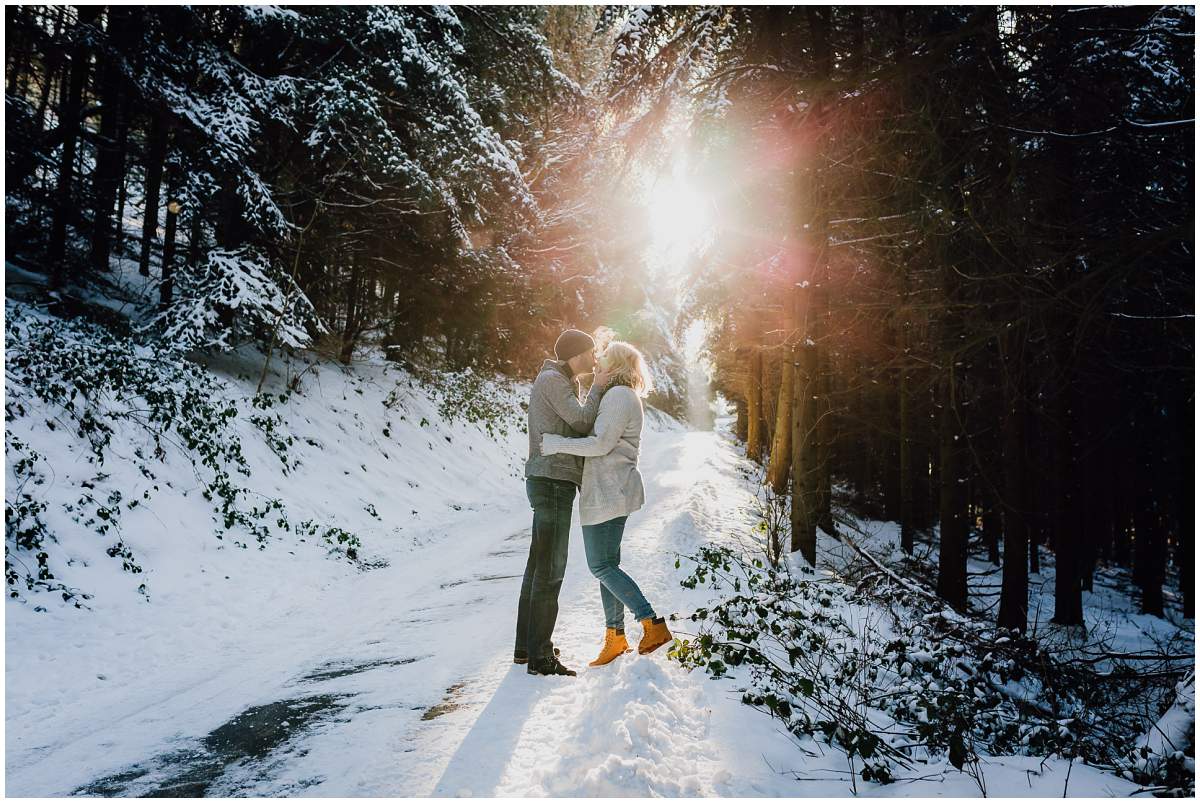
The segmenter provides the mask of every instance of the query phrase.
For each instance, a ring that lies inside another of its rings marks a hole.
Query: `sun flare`
[[[711,236],[712,218],[711,201],[703,191],[681,178],[672,176],[659,179],[650,191],[647,204],[652,240],[660,259],[669,266],[679,267],[684,260],[702,246]]]

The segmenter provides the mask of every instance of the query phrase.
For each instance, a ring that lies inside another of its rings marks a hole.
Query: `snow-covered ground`
[[[1192,655],[1195,650],[1194,621],[1183,616],[1183,604],[1176,576],[1164,584],[1165,617],[1142,613],[1129,568],[1104,563],[1096,568],[1092,590],[1082,592],[1085,628],[1061,626],[1053,622],[1055,599],[1055,553],[1040,544],[1040,571],[1029,573],[1028,633],[1061,659],[1070,656],[1091,660],[1101,668],[1111,668],[1111,662],[1094,660],[1101,653],[1121,654],[1159,652],[1165,655]],[[984,544],[973,536],[972,553],[968,560],[968,590],[972,610],[994,620],[999,606],[1000,567],[986,561]],[[856,543],[894,566],[903,566],[898,522],[857,520],[850,532]],[[919,534],[912,560],[932,571],[938,560],[937,527],[932,532]],[[853,558],[851,550],[831,542],[826,553],[838,565]]]
[[[493,439],[476,426],[443,421],[425,392],[413,386],[395,411],[381,404],[403,374],[380,362],[347,371],[324,365],[304,377],[304,395],[293,396],[282,414],[298,440],[299,469],[284,477],[267,449],[248,448],[257,490],[278,496],[302,514],[338,524],[361,535],[367,570],[333,558],[311,543],[275,540],[260,552],[214,539],[210,516],[183,464],[164,467],[163,478],[175,484],[145,508],[125,515],[123,536],[146,566],[147,602],[112,558],[73,571],[70,580],[95,595],[83,612],[43,594],[6,605],[6,793],[16,796],[185,794],[189,795],[422,796],[815,796],[977,796],[977,780],[941,764],[890,785],[853,784],[845,756],[810,739],[798,741],[769,718],[740,703],[745,677],[716,681],[684,671],[661,650],[652,656],[626,655],[605,668],[589,669],[604,630],[597,585],[587,572],[576,521],[555,641],[579,678],[533,678],[511,660],[516,600],[529,540],[530,515],[520,477],[526,437],[517,430]],[[715,432],[694,431],[655,417],[642,447],[648,506],[629,519],[622,560],[660,613],[681,615],[672,630],[687,635],[687,613],[707,602],[706,591],[681,589],[674,558],[705,543],[744,540],[754,521],[754,489],[724,419]],[[1057,760],[995,757],[983,763],[986,792],[992,795],[1127,795],[1137,787],[1111,774]],[[51,488],[69,488],[91,469],[60,449]],[[231,387],[250,394],[257,375],[251,362],[219,366]],[[51,436],[30,430],[44,450]]]

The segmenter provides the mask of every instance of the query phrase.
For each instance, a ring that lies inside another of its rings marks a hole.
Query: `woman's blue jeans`
[[[623,516],[594,525],[584,525],[582,529],[587,562],[591,572],[600,582],[600,591],[607,627],[624,630],[625,608],[629,609],[638,621],[656,616],[653,609],[634,580],[620,568],[620,547],[627,516]]]

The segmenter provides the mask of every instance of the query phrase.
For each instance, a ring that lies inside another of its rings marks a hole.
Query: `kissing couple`
[[[559,609],[558,597],[566,569],[573,502],[577,491],[588,567],[599,583],[606,630],[599,656],[588,665],[602,666],[631,651],[625,635],[626,608],[641,624],[643,633],[637,651],[648,654],[673,639],[662,617],[658,616],[636,583],[620,566],[620,547],[627,517],[644,505],[644,491],[638,461],[644,416],[642,400],[654,389],[644,356],[630,343],[611,340],[611,331],[602,328],[595,332],[601,344],[584,332],[568,328],[554,342],[555,359],[546,359],[532,387],[528,413],[529,452],[525,467],[526,493],[533,512],[532,538],[519,598],[513,663],[526,664],[528,674],[576,676],[576,672],[563,665],[551,641]],[[590,373],[591,387],[581,403],[579,389]]]

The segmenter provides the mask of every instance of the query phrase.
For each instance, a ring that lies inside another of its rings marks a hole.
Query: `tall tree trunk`
[[[763,452],[762,411],[763,379],[763,358],[760,341],[756,337],[750,346],[749,359],[750,367],[746,390],[748,425],[746,447],[746,456],[757,463],[761,463]]]
[[[187,265],[190,272],[194,272],[199,263],[203,233],[203,215],[200,209],[194,209],[189,212],[190,218]]]
[[[354,349],[359,331],[359,314],[360,292],[359,286],[360,269],[359,260],[352,258],[352,266],[349,281],[350,295],[347,302],[347,312],[342,337],[342,346],[338,357],[343,364],[351,364]]]
[[[874,503],[874,457],[871,438],[860,427],[860,434],[854,445],[853,452],[855,456],[854,465],[854,479],[864,511],[871,511]],[[873,410],[871,402],[873,388],[871,383],[864,381],[859,383],[856,393],[859,421],[871,422]]]
[[[1083,535],[1081,561],[1081,589],[1087,593],[1093,590],[1093,576],[1100,544],[1105,536],[1105,525],[1101,501],[1101,481],[1097,467],[1098,460],[1103,459],[1101,450],[1103,419],[1098,418],[1094,405],[1082,403],[1079,407],[1080,428],[1080,444],[1078,458],[1080,496],[1077,501]]]
[[[159,112],[153,114],[149,141],[147,146],[142,240],[139,261],[139,273],[143,276],[149,276],[152,247],[156,238],[160,201],[160,193],[163,174],[163,167],[167,151],[168,131],[165,113]]]
[[[1179,568],[1179,579],[1185,617],[1194,619],[1195,591],[1195,534],[1194,529],[1195,507],[1195,403],[1194,390],[1188,394],[1185,389],[1186,398],[1181,413],[1182,433],[1174,439],[1178,452],[1176,477],[1178,481],[1176,503],[1178,511],[1178,549],[1176,558]]]
[[[804,161],[799,171],[797,237],[801,281],[795,282],[793,307],[800,349],[795,381],[803,394],[803,404],[793,406],[792,472],[794,480],[791,517],[793,551],[800,550],[812,566],[816,561],[816,527],[822,525],[831,530],[829,479],[831,425],[829,403],[828,358],[821,353],[828,348],[827,246],[828,218],[826,180],[821,159],[828,146],[826,91],[818,91],[803,125],[811,127],[811,148],[799,155]],[[828,80],[832,75],[831,9],[807,5],[805,12],[813,42],[813,71],[818,80]]]
[[[1095,488],[1096,500],[1098,504],[1092,506],[1098,519],[1098,525],[1093,532],[1096,533],[1096,563],[1112,561],[1117,537],[1117,511],[1115,493],[1114,478],[1118,471],[1117,452],[1112,445],[1112,419],[1106,416],[1096,431],[1102,439],[1099,443],[1095,459],[1092,464],[1095,480],[1089,487]]]
[[[121,169],[118,176],[117,186],[118,190],[112,245],[112,249],[120,256],[124,255],[125,235],[124,220],[128,197],[128,186],[130,179],[130,172],[128,162],[128,147],[130,124],[130,104],[128,94],[123,94],[119,116],[118,146],[120,155]]]
[[[815,403],[817,445],[816,456],[817,483],[816,488],[816,524],[830,532],[834,530],[832,516],[833,409],[831,404],[832,370],[830,351],[832,336],[828,242],[830,190],[825,159],[830,146],[829,125],[829,110],[834,100],[824,92],[818,92],[815,98],[813,120],[817,128],[813,160],[814,203],[808,224],[811,230],[815,259],[813,265],[815,314],[810,319],[810,332],[817,346],[817,360],[818,372]],[[833,9],[808,6],[807,10],[814,39],[813,53],[815,74],[819,80],[831,81],[834,70],[832,41],[833,33]],[[861,70],[861,59],[856,54],[847,68],[853,78]],[[851,29],[857,28],[852,17]]]
[[[822,285],[817,288],[815,296],[819,303],[817,328],[818,390],[814,402],[816,406],[816,431],[818,441],[816,455],[817,484],[816,493],[816,523],[828,532],[833,532],[832,505],[832,480],[831,471],[833,440],[833,419],[830,398],[831,378],[831,366],[829,356],[830,309],[827,289]],[[826,227],[823,213],[819,225],[815,226],[822,254],[825,250]],[[827,276],[826,261],[823,255],[820,264],[823,283]]]
[[[1058,475],[1061,498],[1056,500],[1055,532],[1056,544],[1055,583],[1055,610],[1053,621],[1063,625],[1083,625],[1082,589],[1082,541],[1085,536],[1081,528],[1079,497],[1080,490],[1076,456],[1081,445],[1077,442],[1079,409],[1076,401],[1077,383],[1072,369],[1071,340],[1075,334],[1065,324],[1057,334],[1058,341],[1056,345],[1062,386],[1059,391],[1055,464]]]
[[[986,545],[988,561],[996,566],[1001,566],[1000,550],[1001,528],[1001,508],[999,497],[991,481],[984,486],[983,493],[982,534]]]
[[[762,438],[764,449],[764,460],[769,460],[769,449],[774,437],[774,428],[779,389],[780,371],[773,352],[763,350],[762,420]]]
[[[85,26],[91,26],[98,18],[102,8],[98,6],[80,6],[77,10],[79,17],[74,35],[75,42],[72,48],[69,85],[59,112],[62,144],[55,195],[55,206],[48,248],[48,260],[51,267],[53,284],[57,287],[65,286],[73,271],[66,263],[66,236],[68,220],[77,216],[72,197],[74,167],[81,123],[83,94],[89,71],[90,50],[86,43]]]
[[[791,418],[793,432],[791,441],[793,488],[790,511],[791,551],[800,553],[810,566],[815,567],[817,542],[816,500],[817,486],[814,412],[817,408],[813,400],[812,388],[818,380],[818,362],[815,344],[802,339],[794,348],[793,359],[796,363],[794,378],[796,390],[792,398],[793,408]],[[807,315],[807,305],[803,297],[797,297],[797,309]]]
[[[1118,566],[1129,567],[1133,566],[1131,529],[1135,501],[1132,497],[1138,469],[1132,446],[1134,434],[1124,407],[1128,398],[1120,398],[1116,410],[1117,428],[1112,437],[1112,480],[1108,485],[1113,503],[1114,515],[1114,529],[1113,560]]]
[[[957,609],[964,609],[967,603],[966,554],[968,532],[964,474],[966,467],[962,444],[965,434],[961,425],[963,413],[962,392],[953,363],[953,351],[944,351],[942,356],[949,358],[940,381],[940,396],[941,408],[939,429],[941,478],[939,500],[940,539],[937,590],[939,596]]]
[[[1040,559],[1039,546],[1041,542],[1040,533],[1045,510],[1044,495],[1044,483],[1033,481],[1032,477],[1027,486],[1029,506],[1026,511],[1026,528],[1028,535],[1028,547],[1029,569],[1031,573],[1040,573]],[[1045,464],[1036,448],[1042,443],[1044,434],[1038,424],[1039,417],[1044,421],[1044,416],[1031,415],[1026,429],[1030,434],[1031,449],[1036,456],[1027,461],[1032,473],[1032,466]]]
[[[933,438],[933,432],[929,394],[925,387],[914,396],[910,396],[913,406],[913,417],[912,448],[915,462],[914,471],[914,530],[927,530],[932,527],[934,517],[933,508],[933,463],[931,445]]]
[[[938,412],[940,408],[937,403],[938,386],[936,380],[932,378],[930,390],[930,413],[928,422],[927,439],[925,445],[928,464],[928,480],[926,484],[927,522],[927,529],[932,530],[939,520],[939,506],[941,474],[941,464],[938,453],[939,443],[938,437],[940,416]]]
[[[1028,501],[1027,434],[1028,410],[1026,374],[1028,369],[1024,362],[1024,327],[1013,326],[1002,337],[1002,355],[1004,374],[1004,414],[1002,422],[1004,494],[1003,505],[1004,546],[1001,594],[998,618],[999,626],[1025,632],[1028,621],[1028,579],[1026,551],[1029,539],[1027,517]]]
[[[898,389],[899,401],[899,453],[900,475],[900,541],[902,550],[909,555],[913,554],[915,528],[916,524],[915,493],[917,466],[914,459],[913,438],[914,434],[913,407],[910,397],[910,367],[908,359],[910,331],[910,323],[906,306],[906,293],[902,293],[901,310],[902,320],[900,336],[900,356]]]
[[[787,490],[791,457],[791,440],[792,430],[791,423],[794,365],[790,354],[791,348],[785,343],[781,356],[781,377],[767,478],[774,493],[783,495]]]
[[[880,450],[883,520],[899,522],[900,518],[901,477],[902,471],[899,456],[899,441],[898,434],[899,424],[898,383],[881,382],[878,387],[880,404],[879,419],[882,425],[879,440]],[[882,325],[883,345],[888,353],[895,353],[897,342],[896,322],[892,320]]]
[[[747,406],[745,398],[737,398],[735,401],[736,408],[735,431],[735,437],[744,442],[747,438],[748,424]]]
[[[178,177],[173,171],[168,179],[167,207],[161,268],[160,297],[160,307],[165,310],[172,302],[175,268],[176,234],[179,206],[176,196],[177,192]]]
[[[1141,592],[1141,612],[1160,617],[1164,615],[1163,582],[1165,578],[1166,550],[1166,540],[1157,497],[1153,485],[1153,475],[1140,477],[1134,518],[1135,524],[1135,580]],[[1143,465],[1144,470],[1151,467]]]
[[[902,255],[900,270],[900,300],[897,315],[899,319],[897,384],[898,390],[900,487],[900,541],[902,551],[909,555],[913,553],[915,532],[919,517],[917,494],[918,484],[928,479],[927,469],[919,464],[920,449],[914,444],[919,424],[912,386],[913,312],[910,308],[911,276],[908,255]],[[898,63],[906,46],[906,9],[902,6],[894,6],[889,9],[893,19],[888,26],[892,37],[892,59]],[[904,115],[908,109],[907,96],[901,88],[897,103],[897,112]],[[903,183],[898,186],[903,191],[910,185]]]
[[[1083,538],[1079,499],[1081,490],[1078,466],[1080,418],[1075,352],[1076,324],[1071,295],[1077,257],[1086,251],[1076,205],[1081,193],[1077,184],[1077,142],[1067,137],[1048,137],[1045,153],[1049,161],[1044,178],[1048,185],[1043,195],[1045,220],[1055,222],[1059,234],[1051,239],[1050,260],[1059,262],[1052,274],[1060,302],[1049,327],[1058,386],[1051,405],[1054,436],[1051,443],[1054,493],[1047,511],[1051,528],[1050,541],[1055,551],[1055,610],[1053,621],[1065,625],[1083,624],[1082,591]],[[1078,24],[1062,9],[1051,9],[1049,31],[1055,45],[1045,67],[1059,80],[1054,81],[1051,117],[1054,131],[1092,116],[1076,102],[1072,58],[1078,39]]]
[[[36,116],[39,123],[39,132],[45,133],[47,113],[55,84],[55,78],[60,75],[63,59],[63,52],[57,45],[62,35],[65,20],[65,16],[68,6],[62,5],[54,9],[55,17],[53,34],[50,38],[51,44],[46,55],[43,79]]]
[[[965,425],[965,385],[963,374],[967,360],[964,353],[965,323],[960,306],[964,300],[959,264],[967,253],[961,231],[951,230],[936,232],[942,244],[935,253],[940,261],[941,309],[939,313],[938,446],[940,479],[939,486],[939,544],[937,594],[956,609],[965,609],[967,604],[967,556],[968,526],[967,473],[969,469],[966,449],[967,429]],[[949,130],[941,104],[935,103],[931,109],[933,128],[942,162],[949,164],[960,155],[960,132]],[[940,192],[947,200],[944,208],[950,209],[955,218],[966,218],[959,186],[963,169],[955,166],[946,172]]]
[[[1136,434],[1137,451],[1133,520],[1134,528],[1134,580],[1141,592],[1141,608],[1143,613],[1159,616],[1164,615],[1163,584],[1166,572],[1167,546],[1163,506],[1160,499],[1163,491],[1160,468],[1163,446],[1161,415],[1162,401],[1157,388],[1142,390],[1150,396],[1139,405]]]
[[[118,61],[110,55],[101,61],[99,92],[101,107],[98,150],[94,182],[95,202],[93,212],[94,226],[91,247],[90,260],[93,271],[108,271],[111,253],[113,226],[113,209],[122,176],[124,156],[120,134],[123,124],[121,112],[125,103],[121,89],[121,76]],[[127,12],[122,6],[109,6],[106,33],[110,41],[116,42],[123,33]]]

